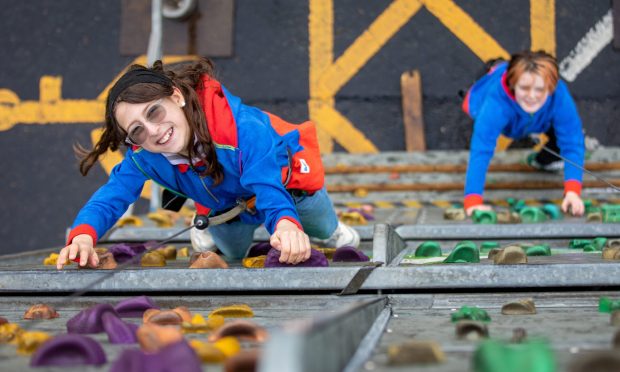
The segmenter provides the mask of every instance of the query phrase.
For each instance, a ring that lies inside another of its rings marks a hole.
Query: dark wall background
[[[431,149],[466,149],[471,130],[469,122],[461,112],[457,91],[468,86],[481,68],[482,62],[425,9],[421,9],[343,88],[337,96],[336,108],[369,137],[380,150],[404,150],[399,76],[406,70],[419,69],[422,75],[427,146]],[[119,55],[120,1],[102,1],[38,0],[19,2],[3,0],[0,4],[0,89],[13,90],[22,100],[38,100],[40,78],[44,75],[63,76],[62,96],[68,99],[94,99],[120,70],[134,58]],[[84,124],[57,124],[53,125],[18,125],[0,133],[1,180],[0,185],[0,254],[63,245],[65,232],[79,208],[106,178],[105,172],[98,166],[86,178],[80,177],[71,147],[76,142],[90,145],[89,134],[98,125]],[[250,103],[294,121],[304,121],[308,115],[308,3],[304,1],[260,0],[236,0],[235,5],[234,57],[215,59],[221,81],[232,91]],[[620,115],[620,53],[608,45],[570,86],[579,107],[587,133],[606,145],[620,145],[620,131],[614,129]],[[477,2],[457,0],[457,4],[466,11],[510,53],[530,46],[529,1],[502,0]],[[610,9],[610,1],[556,0],[557,57],[562,60],[584,35]],[[334,53],[337,58],[391,2],[387,0],[336,0],[334,6]],[[138,204],[138,211],[145,211],[146,202]]]

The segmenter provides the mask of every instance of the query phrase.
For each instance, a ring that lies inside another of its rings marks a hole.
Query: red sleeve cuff
[[[211,209],[202,205],[198,203],[195,203],[196,211],[197,215],[204,215],[209,216],[211,211]]]
[[[466,210],[470,208],[471,207],[483,204],[483,199],[482,195],[476,194],[469,194],[465,196],[464,201],[464,209]]]
[[[302,231],[304,231],[304,230],[300,223],[295,219],[291,217],[286,217],[286,216],[281,218],[276,222],[275,226],[277,227],[277,225],[280,221],[284,219],[289,221],[293,223]]]
[[[85,234],[90,236],[93,240],[93,246],[95,246],[97,242],[97,233],[95,229],[91,226],[87,224],[81,224],[72,229],[67,239],[67,244],[68,246],[77,235]]]
[[[579,181],[575,180],[566,180],[564,183],[564,195],[566,195],[566,193],[570,191],[574,192],[578,195],[581,195],[582,185],[583,184]]]

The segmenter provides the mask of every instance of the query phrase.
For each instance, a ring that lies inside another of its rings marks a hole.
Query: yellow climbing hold
[[[23,332],[17,336],[17,353],[21,355],[29,355],[36,351],[42,344],[52,337],[50,334],[44,332],[36,331],[29,332]]]
[[[139,227],[143,226],[143,222],[139,217],[135,216],[131,216],[123,217],[117,221],[116,225],[120,227],[128,226],[132,226]]]
[[[226,318],[234,318],[253,317],[254,315],[253,310],[246,304],[233,304],[235,305],[226,306],[218,308],[212,311],[208,316],[210,318],[216,315],[220,315]]]
[[[243,267],[248,268],[264,268],[265,258],[266,260],[266,255],[262,255],[260,256],[243,258],[242,263]]]

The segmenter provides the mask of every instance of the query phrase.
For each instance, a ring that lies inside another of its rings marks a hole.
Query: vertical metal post
[[[160,60],[162,57],[162,38],[163,34],[162,17],[162,0],[152,0],[151,26],[151,30],[147,52],[147,63],[150,68],[156,60]],[[149,207],[150,212],[156,211],[161,205],[161,188],[155,183],[151,181],[151,195]]]

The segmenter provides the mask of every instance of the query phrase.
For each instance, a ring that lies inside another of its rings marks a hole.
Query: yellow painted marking
[[[322,128],[320,123],[316,120],[316,115],[311,102],[317,95],[319,77],[333,62],[333,5],[332,0],[310,0],[309,6],[309,91],[310,100],[308,102],[310,119],[314,121],[317,125],[317,135],[321,152],[325,153],[329,153],[333,152],[333,142],[331,136]],[[334,107],[335,103],[333,97],[322,99],[323,103]]]
[[[535,51],[538,50],[543,50],[555,56],[556,52],[555,12],[555,0],[530,0],[530,16],[531,38],[531,49]]]
[[[551,199],[551,202],[558,205],[561,205],[563,201],[563,199]]]
[[[382,201],[376,201],[372,203],[378,208],[388,209],[392,209],[396,207],[395,206],[392,202]]]
[[[495,151],[498,152],[504,151],[509,147],[512,142],[512,139],[500,134],[500,135],[497,140],[496,147]]]
[[[454,205],[449,201],[445,200],[436,200],[432,202],[432,204],[440,208],[450,208]]]
[[[486,62],[491,59],[501,57],[509,60],[510,54],[500,46],[497,42],[464,11],[451,0],[420,0],[431,13],[436,17],[460,40],[474,52],[481,60]]]
[[[413,208],[422,208],[422,204],[419,201],[415,200],[407,200],[402,202],[406,207]]]
[[[321,76],[316,93],[316,98],[328,98],[334,96],[352,77],[356,75],[359,71],[417,12],[421,7],[420,2],[415,0],[394,0],[353,43]]]
[[[348,151],[352,153],[377,153],[378,149],[374,145],[362,132],[356,129],[350,121],[336,110],[333,106],[317,101],[311,101],[310,105],[312,108],[311,112],[315,115],[314,121],[321,124],[322,129],[343,146]]]

